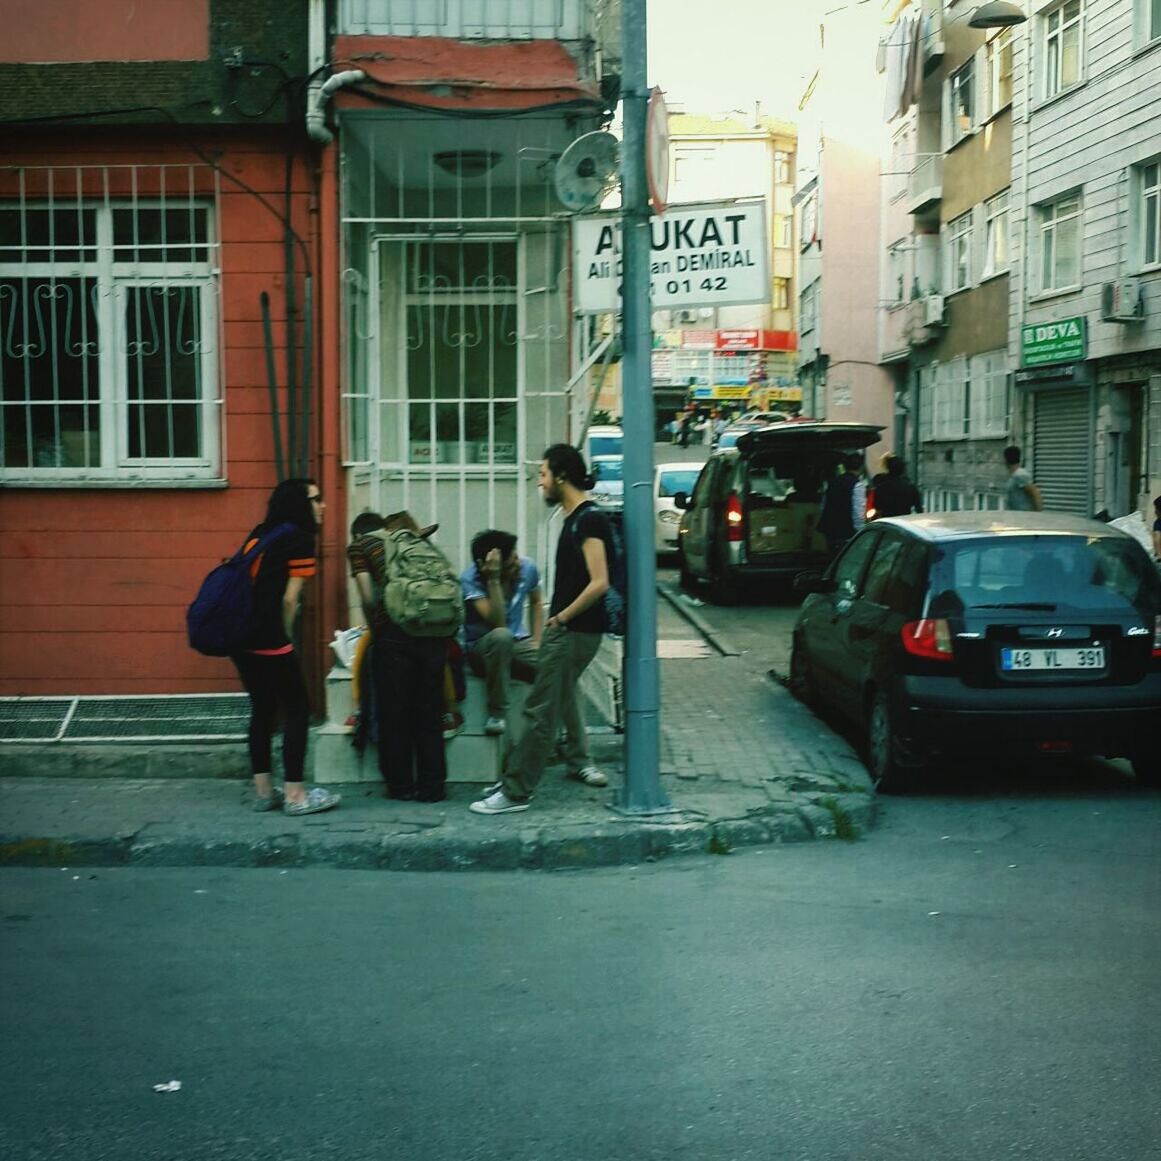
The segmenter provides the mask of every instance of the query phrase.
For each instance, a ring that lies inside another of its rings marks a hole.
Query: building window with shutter
[[[1079,196],[1071,195],[1055,202],[1037,207],[1036,211],[1039,227],[1040,270],[1039,289],[1043,292],[1061,290],[1079,286],[1081,279],[1081,208]]]
[[[1043,34],[1043,59],[1044,97],[1049,98],[1078,83],[1082,78],[1082,26],[1083,16],[1081,0],[1069,0],[1041,18]]]
[[[1007,353],[1003,349],[971,356],[969,363],[970,395],[968,410],[970,425],[968,433],[972,438],[1003,438],[1008,433]]]
[[[1006,28],[988,42],[986,48],[986,117],[991,118],[1012,103],[1013,50],[1012,29]]]

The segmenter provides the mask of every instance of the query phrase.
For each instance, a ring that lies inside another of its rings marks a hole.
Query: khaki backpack
[[[460,629],[464,614],[460,583],[454,569],[443,553],[426,538],[406,528],[374,533],[384,541],[385,585],[383,595],[384,607],[392,622],[409,635],[420,637],[451,637]]]

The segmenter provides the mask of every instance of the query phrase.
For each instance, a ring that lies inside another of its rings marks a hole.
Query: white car
[[[624,486],[623,471],[623,457],[619,455],[595,455],[591,461],[590,470],[596,478],[594,486],[590,492],[591,497],[607,515],[619,518],[623,515]]]
[[[622,427],[611,425],[596,425],[588,428],[585,434],[583,452],[586,463],[591,466],[596,458],[607,456],[622,456],[624,437]]]
[[[654,471],[655,548],[658,553],[676,552],[681,513],[674,505],[673,496],[679,492],[691,495],[702,465],[698,463],[686,462],[675,462],[656,465]]]

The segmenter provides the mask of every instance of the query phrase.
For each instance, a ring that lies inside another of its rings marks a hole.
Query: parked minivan
[[[690,496],[679,494],[673,501],[683,512],[678,532],[678,549],[682,583],[688,587],[699,581],[708,581],[713,598],[723,604],[736,600],[739,584],[748,577],[789,582],[800,571],[824,568],[832,556],[817,526],[822,494],[846,454],[861,451],[881,438],[882,427],[870,424],[811,421],[782,422],[744,432],[734,448],[719,449],[709,457]]]
[[[596,425],[588,428],[585,434],[583,453],[586,464],[592,464],[594,457],[623,455],[624,434],[621,427],[613,425]]]

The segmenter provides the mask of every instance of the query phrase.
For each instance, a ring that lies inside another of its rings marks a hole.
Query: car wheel
[[[877,691],[872,699],[867,716],[866,751],[866,762],[868,769],[880,792],[897,793],[906,789],[909,783],[909,772],[900,764],[902,745],[896,729],[888,698],[885,692]]]
[[[815,697],[808,656],[805,648],[796,636],[792,642],[792,647],[789,666],[789,690],[796,699],[807,705],[813,705]]]
[[[1131,765],[1138,783],[1143,787],[1152,788],[1161,787],[1161,758],[1154,754],[1137,754],[1131,757]]]

